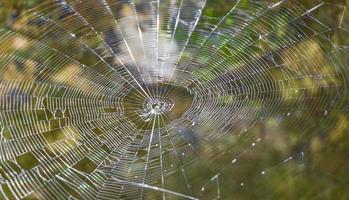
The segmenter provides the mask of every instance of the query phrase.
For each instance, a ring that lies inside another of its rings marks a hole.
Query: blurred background
[[[342,85],[341,89],[330,94],[315,89],[309,92],[315,98],[308,98],[304,101],[293,102],[289,93],[285,94],[285,98],[280,100],[284,106],[284,110],[277,115],[264,119],[255,120],[254,126],[248,129],[242,134],[229,136],[221,143],[209,154],[217,154],[216,158],[207,162],[218,169],[222,169],[217,186],[213,184],[201,189],[203,194],[207,192],[213,194],[202,197],[209,199],[217,197],[217,192],[226,199],[278,199],[349,199],[349,109],[347,87],[347,83],[333,80],[327,81],[337,85]],[[0,27],[10,27],[15,19],[26,10],[31,9],[45,0],[0,0]],[[327,35],[338,47],[338,54],[343,62],[341,65],[347,68],[349,61],[348,50],[348,31],[339,31],[334,34]],[[339,22],[345,27],[348,23],[348,15],[331,8],[335,7],[329,6],[325,11],[318,13],[316,17],[333,25],[333,30],[341,26]],[[234,1],[226,0],[209,0],[204,14],[218,19],[230,10]],[[307,62],[309,67],[314,60],[321,62],[322,52],[317,50],[315,41],[309,40],[304,46],[315,49]],[[189,173],[199,176],[210,176],[210,172],[193,167]],[[6,74],[6,78],[15,77],[20,77],[23,70],[16,68]],[[311,7],[322,1],[308,0],[299,1],[306,7]],[[300,88],[316,88],[313,82],[306,82],[298,83]],[[334,5],[347,6],[348,0],[327,1]],[[64,71],[61,76],[71,71]],[[327,66],[327,70],[335,67]],[[349,74],[341,74],[347,77]],[[182,183],[176,183],[179,187]],[[284,52],[286,57],[288,52]],[[260,112],[264,112],[262,107]]]

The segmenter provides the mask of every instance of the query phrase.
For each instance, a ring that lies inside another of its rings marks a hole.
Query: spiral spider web
[[[270,190],[285,186],[285,181],[292,179],[297,184],[304,174],[312,174],[323,158],[313,159],[312,153],[321,143],[325,145],[344,136],[340,134],[327,135],[346,120],[338,122],[334,118],[346,119],[348,83],[348,13],[346,2],[316,1],[253,1],[243,0],[231,1],[231,6],[224,15],[213,15],[211,8],[205,0],[117,0],[91,0],[87,1],[58,0],[47,2],[27,12],[0,31],[0,129],[0,199],[216,199],[277,198],[288,194],[271,194]],[[333,186],[325,182],[326,189],[319,188],[290,197],[321,198],[338,185],[344,185],[340,181]],[[330,176],[330,169],[318,172]],[[268,179],[279,185],[268,185]],[[317,178],[307,178],[308,184]]]

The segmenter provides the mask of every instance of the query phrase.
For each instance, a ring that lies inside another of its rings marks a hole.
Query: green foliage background
[[[220,185],[226,196],[234,195],[234,199],[349,199],[349,161],[349,116],[344,112],[331,113],[328,117],[329,124],[322,124],[321,115],[314,115],[300,114],[296,130],[291,121],[286,120],[279,122],[277,118],[271,120],[258,123],[243,136],[232,136],[216,149],[217,153],[230,151],[243,152],[253,138],[263,137],[265,141],[263,146],[256,147],[254,151],[248,152],[244,155],[237,165],[232,165],[224,171],[223,182],[230,182],[230,185]],[[0,0],[0,26],[6,26],[19,14],[45,1],[43,0]],[[232,0],[209,0],[206,15],[220,17],[231,8]],[[307,156],[294,162],[285,164],[279,162],[285,159],[284,155],[291,155],[295,152],[302,152]],[[338,15],[329,11],[329,13],[319,13],[320,17],[326,18],[334,23],[338,22]],[[215,164],[231,162],[232,156],[219,155],[215,161],[207,161]],[[266,178],[262,178],[258,175],[262,166],[273,166]],[[348,37],[344,35],[336,35],[333,40],[347,42]],[[204,170],[199,171],[193,168],[192,173],[196,173],[200,176],[208,176]],[[248,179],[248,186],[241,188],[241,182]],[[311,5],[314,0],[301,0],[302,3]],[[316,98],[313,102],[309,102],[302,106],[311,106],[316,103]],[[348,2],[336,0],[336,3],[345,4]],[[303,127],[301,133],[298,127]]]

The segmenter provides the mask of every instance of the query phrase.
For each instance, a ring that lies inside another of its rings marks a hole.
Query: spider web
[[[296,184],[305,175],[325,161],[321,158],[314,160],[314,153],[320,144],[329,144],[340,136],[327,133],[346,123],[348,83],[348,12],[345,1],[307,1],[231,1],[231,7],[222,14],[212,11],[211,3],[204,0],[146,0],[142,1],[122,0],[92,0],[86,1],[59,0],[47,2],[27,12],[7,27],[0,29],[0,184],[0,199],[7,199],[230,199],[232,194],[236,199],[261,197],[276,198],[269,192],[287,186],[285,182],[292,177]],[[290,198],[303,197],[322,198],[334,185],[325,190],[320,188]]]

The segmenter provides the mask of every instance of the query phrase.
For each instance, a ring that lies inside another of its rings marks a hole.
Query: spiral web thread
[[[252,178],[261,183],[269,174],[278,173],[280,168],[301,167],[307,165],[306,158],[311,145],[305,141],[315,134],[321,135],[332,129],[335,123],[327,118],[334,112],[346,110],[348,45],[348,13],[346,2],[316,1],[307,4],[295,1],[234,1],[225,15],[218,17],[204,15],[209,9],[205,0],[156,0],[132,1],[92,0],[86,1],[58,0],[45,3],[27,12],[6,28],[0,29],[0,129],[0,199],[36,198],[41,199],[200,199],[228,199],[231,191],[240,194],[246,192],[242,188],[253,190]],[[255,134],[254,130],[274,123],[281,127],[292,127],[295,133],[289,133],[304,142],[298,147],[280,154],[275,160],[261,161],[263,165],[256,166],[254,176],[242,173],[240,163],[249,162],[250,154],[254,153],[261,156],[268,153],[270,134]],[[303,119],[319,117],[316,125],[308,125]],[[321,12],[327,12],[329,17],[337,19],[335,24],[322,16]],[[304,131],[316,127],[317,133]],[[188,90],[184,96],[179,87]],[[192,102],[184,103],[189,96]]]

